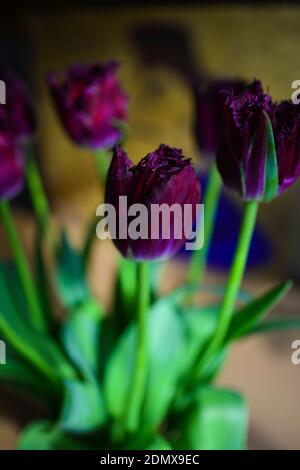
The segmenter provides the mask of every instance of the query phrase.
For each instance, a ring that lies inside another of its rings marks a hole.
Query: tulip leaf
[[[266,132],[267,136],[266,143],[267,147],[266,152],[267,152],[265,164],[265,182],[264,197],[264,201],[267,202],[273,199],[278,193],[278,187],[279,183],[278,178],[278,170],[276,148],[275,146],[273,130],[271,121],[267,113],[264,113],[266,121]]]
[[[62,378],[72,377],[75,373],[71,366],[64,357],[58,346],[48,335],[41,333],[37,333],[26,320],[17,295],[13,295],[9,281],[6,276],[6,271],[0,263],[0,332],[4,340],[8,342],[19,355],[27,360],[34,368],[47,377],[55,384],[58,385]]]
[[[186,338],[186,345],[184,357],[183,373],[188,374],[195,363],[195,362],[205,347],[215,331],[217,320],[218,306],[212,305],[201,308],[194,306],[189,306],[189,307],[181,305],[177,307],[185,324]]]
[[[184,324],[171,299],[167,298],[158,301],[154,304],[150,312],[148,332],[149,336],[148,341],[149,346],[148,359],[149,371],[142,415],[142,425],[150,432],[161,422],[174,395],[178,378],[183,369],[185,348],[185,332]],[[117,343],[108,362],[105,373],[104,386],[105,397],[110,415],[116,418],[122,418],[126,414],[128,401],[130,394],[130,388],[135,362],[136,340],[136,325],[130,325],[125,331]]]
[[[10,261],[0,261],[0,285],[0,290],[3,289],[7,290],[7,293],[3,295],[3,299],[0,298],[0,307],[1,305],[1,299],[5,307],[7,300],[10,299],[13,303],[13,307],[15,314],[20,316],[27,324],[30,320],[30,316],[28,306],[24,296],[20,282],[18,276],[17,270],[14,262]]]
[[[18,359],[11,354],[8,345],[6,354],[7,359],[4,367],[0,366],[0,381],[10,384],[17,387],[21,387],[29,392],[39,398],[43,397],[51,403],[55,402],[55,392],[44,379],[41,375],[36,372],[33,368],[20,358]]]
[[[100,335],[101,321],[103,317],[103,312],[98,302],[91,298],[89,298],[81,304],[74,308],[72,312],[66,320],[62,328],[62,342],[68,354],[79,369],[83,376],[88,380],[95,377],[98,371]]]
[[[267,333],[269,332],[280,331],[290,329],[300,329],[300,317],[277,317],[277,315],[274,319],[270,319],[263,322],[254,326],[249,332],[249,334]]]
[[[248,424],[248,413],[244,398],[238,393],[231,390],[214,388],[209,386],[199,388],[197,398],[193,404],[189,406],[180,420],[180,436],[176,444],[176,448],[191,450],[245,450]]]
[[[86,280],[84,262],[82,255],[71,244],[65,231],[62,231],[61,238],[56,254],[57,267],[56,280],[57,289],[61,300],[64,306],[71,308],[79,304],[90,296],[90,291]]]
[[[85,433],[93,431],[98,428],[105,422],[105,410],[102,392],[100,388],[96,382],[82,382],[75,380],[65,381],[65,396],[59,420],[59,427],[65,431],[77,433]]]
[[[19,438],[17,449],[20,450],[88,450],[90,449],[75,438],[68,435],[47,421],[39,421],[31,424],[24,430]]]
[[[223,348],[216,352],[212,358],[203,366],[203,369],[201,373],[201,383],[206,384],[213,382],[223,365],[226,359],[227,355],[228,352],[226,348]]]
[[[158,433],[152,434],[147,433],[143,433],[139,430],[138,434],[134,435],[126,445],[126,450],[172,450],[171,444],[167,440],[165,437]]]
[[[290,289],[292,285],[291,281],[287,281],[277,285],[266,293],[242,307],[233,317],[229,329],[225,342],[226,343],[230,342],[239,337],[243,336],[253,329],[257,324],[270,310],[275,305],[281,300]]]
[[[165,298],[153,304],[149,325],[149,368],[147,386],[142,415],[142,424],[146,430],[153,430],[157,428],[164,418],[171,402],[174,397],[179,377],[182,373],[185,362],[186,341],[185,334],[185,326],[182,317],[178,312],[170,299]]]
[[[156,435],[155,435],[148,445],[147,444],[146,450],[172,450],[171,444],[162,436],[163,435],[158,434]]]
[[[216,327],[219,307],[215,305],[210,305],[200,308],[193,306],[184,306],[180,305],[179,310],[185,323],[185,328],[186,334],[183,372],[180,384],[191,385],[193,381],[195,369],[201,357],[213,335]],[[227,353],[226,349],[220,349],[204,367],[201,376],[201,382],[202,384],[211,382],[219,371],[223,364]],[[188,392],[189,387],[185,386],[182,391],[185,393],[177,393],[176,399],[174,406],[177,410],[182,408],[193,399],[193,388]]]
[[[109,414],[115,418],[122,418],[127,408],[127,404],[130,385],[134,367],[134,363],[136,344],[136,328],[132,325],[126,329],[117,342],[115,347],[111,355],[108,360],[105,371],[104,380],[104,394]]]

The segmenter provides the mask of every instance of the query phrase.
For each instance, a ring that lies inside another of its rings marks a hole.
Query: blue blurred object
[[[237,243],[241,219],[241,208],[237,207],[224,191],[222,191],[216,218],[216,223],[211,246],[208,257],[208,266],[216,269],[225,270],[230,267]],[[271,258],[273,252],[273,248],[271,242],[258,224],[255,229],[251,245],[247,264],[247,268],[259,267],[268,262]],[[207,174],[200,173],[200,178],[202,190],[202,194],[204,193],[207,181]],[[187,257],[191,256],[192,251],[186,251],[184,247],[179,254]]]

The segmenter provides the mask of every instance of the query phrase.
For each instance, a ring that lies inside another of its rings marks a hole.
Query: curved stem
[[[192,284],[198,283],[202,281],[206,263],[211,243],[215,221],[217,209],[219,201],[222,182],[215,163],[214,162],[210,170],[203,201],[204,205],[204,245],[202,249],[194,251],[191,259],[188,277],[189,283]]]
[[[137,344],[136,359],[131,394],[128,411],[127,420],[127,429],[130,431],[134,431],[138,428],[140,413],[145,392],[147,373],[148,343],[148,336],[147,331],[150,293],[149,280],[149,266],[147,262],[143,262],[137,264],[137,276],[138,286],[137,284],[138,306]]]
[[[33,325],[40,331],[45,331],[46,327],[38,297],[31,273],[28,266],[21,242],[18,235],[16,227],[14,223],[9,204],[6,200],[0,201],[0,211],[4,226],[11,248],[21,284],[29,309]]]
[[[205,364],[222,345],[227,333],[230,323],[243,276],[244,273],[253,232],[254,230],[259,204],[255,201],[250,201],[245,203],[242,225],[240,230],[239,239],[229,277],[225,293],[219,314],[218,322],[215,333],[212,340],[201,359],[201,360],[197,367],[196,378],[199,378]]]
[[[47,198],[44,189],[40,174],[34,157],[32,148],[33,147],[29,146],[27,159],[26,168],[27,181],[31,197],[32,202],[38,223],[39,228],[39,232],[43,235],[46,233],[48,225],[49,217],[50,212]]]

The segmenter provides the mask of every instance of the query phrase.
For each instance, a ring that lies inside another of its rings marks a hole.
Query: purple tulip
[[[176,230],[182,228],[183,222],[184,205],[188,204],[191,209],[192,223],[197,216],[197,206],[200,200],[200,187],[198,179],[189,159],[184,158],[181,150],[172,148],[161,144],[157,150],[149,154],[134,166],[122,148],[118,146],[115,149],[108,175],[105,200],[116,208],[117,214],[117,233],[119,233],[119,225],[127,216],[119,206],[119,196],[127,196],[127,204],[128,208],[134,204],[143,204],[147,209],[148,213],[147,222],[149,229],[148,237],[144,238],[132,239],[127,231],[123,238],[117,236],[114,241],[117,247],[124,257],[140,260],[151,260],[161,258],[167,258],[175,254],[182,246],[186,240],[184,230],[180,239],[176,238]],[[178,204],[182,210],[182,217],[177,218],[171,214],[169,222],[161,216],[158,225],[151,216],[151,209],[155,205],[166,204],[168,208],[174,204]],[[164,222],[170,230],[170,237],[166,240],[163,230]],[[158,236],[156,240],[152,237],[152,229],[157,230]]]
[[[36,121],[35,114],[30,96],[26,87],[22,80],[9,70],[0,69],[0,80],[4,81],[5,87],[6,103],[0,105],[0,131],[9,132],[16,141],[27,141],[34,133],[36,129]]]
[[[116,76],[118,65],[114,61],[105,64],[77,65],[72,67],[61,77],[53,71],[48,78],[48,84],[63,126],[73,141],[79,145],[94,149],[110,148],[120,141],[122,134],[117,122],[126,120],[128,103],[128,97],[123,91]]]
[[[275,106],[275,112],[272,117],[277,156],[278,170],[278,193],[281,193],[294,183],[300,173],[300,105],[293,104],[291,101],[284,101]]]
[[[6,133],[0,132],[0,200],[6,199],[9,200],[16,196],[23,188],[25,181],[25,168],[24,170],[25,157],[22,149],[23,148],[16,144],[14,139]]]
[[[218,149],[220,134],[222,127],[222,121],[224,101],[224,96],[222,92],[227,91],[236,94],[241,92],[246,88],[246,83],[241,80],[237,79],[235,80],[214,80],[202,86],[195,87],[195,106],[194,129],[194,134],[198,147],[203,155],[215,155]]]
[[[276,104],[272,103],[271,97],[263,92],[260,81],[254,81],[244,92],[238,95],[232,93],[226,93],[224,106],[225,118],[225,124],[222,136],[222,141],[217,156],[217,164],[225,185],[239,193],[246,200],[255,200],[267,202],[289,187],[300,174],[300,150],[299,146],[300,114],[300,106],[287,102]]]

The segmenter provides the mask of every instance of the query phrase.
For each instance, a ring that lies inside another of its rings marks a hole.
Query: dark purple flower
[[[217,165],[226,186],[236,191],[246,200],[269,201],[286,189],[293,183],[300,173],[299,131],[300,119],[300,106],[287,102],[276,104],[272,103],[271,97],[263,92],[260,81],[254,81],[244,92],[238,95],[231,93],[226,93],[224,106],[225,118],[225,124],[221,143],[217,157]]]
[[[149,260],[161,258],[167,258],[175,254],[182,246],[186,240],[183,229],[181,239],[177,238],[176,232],[179,228],[183,228],[183,209],[185,204],[190,204],[192,223],[195,219],[197,214],[197,206],[200,200],[200,187],[198,179],[189,159],[184,158],[181,150],[172,148],[161,144],[157,150],[149,154],[136,165],[132,164],[127,155],[121,147],[116,146],[108,174],[105,199],[107,203],[112,204],[117,209],[117,234],[119,234],[119,225],[127,216],[119,207],[119,196],[127,196],[127,204],[128,208],[134,204],[142,204],[147,208],[148,214],[147,221],[149,233],[147,238],[132,239],[127,231],[124,238],[117,236],[115,244],[124,257],[140,260]],[[182,211],[182,215],[178,220],[172,212],[168,222],[161,214],[158,223],[151,216],[151,208],[155,205],[165,204],[167,208],[177,203]],[[170,231],[170,238],[166,239],[163,231],[166,224]],[[151,236],[152,230],[156,230],[158,234],[157,240]]]
[[[0,105],[0,131],[5,132],[9,132],[16,141],[25,141],[32,137],[36,129],[36,119],[35,114],[30,96],[26,87],[22,80],[9,70],[0,69],[0,78],[5,84],[6,103]]]
[[[11,199],[19,193],[23,188],[25,181],[25,172],[24,167],[25,157],[22,149],[11,136],[0,131],[0,200],[5,199]]]
[[[128,97],[123,91],[116,76],[117,64],[112,61],[105,64],[77,65],[72,67],[61,77],[56,73],[51,73],[48,78],[49,87],[54,100],[62,123],[70,137],[76,144],[94,149],[110,148],[120,141],[122,135],[117,121],[124,121],[127,115]]]
[[[290,101],[283,101],[276,106],[272,117],[278,166],[278,193],[281,193],[294,183],[300,173],[300,104],[294,104]]]
[[[222,127],[222,123],[224,99],[223,91],[231,92],[232,91],[235,95],[242,92],[246,88],[246,83],[240,79],[232,80],[214,80],[201,86],[196,86],[194,90],[195,96],[194,134],[198,147],[203,155],[215,155],[218,149],[220,134]]]

